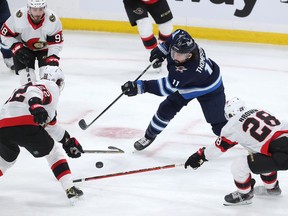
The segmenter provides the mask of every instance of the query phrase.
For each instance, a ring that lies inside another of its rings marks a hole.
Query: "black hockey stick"
[[[28,65],[28,63],[26,63],[26,67],[27,77],[28,83],[31,83],[32,82],[30,73]]]
[[[140,173],[152,171],[161,170],[166,169],[180,167],[185,165],[183,164],[169,164],[171,165],[167,165],[155,167],[141,169],[128,171],[124,172],[115,173],[103,175],[78,179],[73,180],[74,183],[78,182],[82,182],[87,181],[96,180],[100,179],[113,177],[127,175]]]
[[[81,119],[78,124],[79,124],[79,126],[82,130],[86,130],[89,127],[101,116],[117,101],[124,95],[123,91],[114,101],[99,114],[91,123],[87,124],[84,119]],[[144,75],[147,71],[158,59],[156,59],[151,63],[150,62],[149,66],[147,66],[145,70],[134,80],[134,82],[136,81]]]
[[[108,146],[108,149],[110,150],[84,150],[84,153],[125,153],[123,150],[113,146]]]

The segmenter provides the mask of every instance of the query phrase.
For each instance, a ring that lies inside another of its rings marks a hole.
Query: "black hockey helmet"
[[[185,53],[191,53],[196,47],[197,46],[193,38],[188,34],[181,34],[176,40],[174,44],[172,45],[171,50],[175,51],[175,52],[184,54]]]

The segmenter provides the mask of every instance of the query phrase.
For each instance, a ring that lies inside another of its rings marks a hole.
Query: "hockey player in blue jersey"
[[[135,142],[134,148],[139,151],[144,149],[150,145],[155,139],[157,135],[161,133],[178,112],[192,100],[196,98],[200,104],[206,120],[210,124],[215,135],[219,136],[222,128],[227,122],[224,114],[225,98],[224,88],[219,67],[214,61],[207,57],[205,52],[186,31],[179,29],[173,33],[169,39],[159,45],[151,51],[150,62],[156,60],[162,62],[167,59],[168,76],[155,80],[139,80],[135,82],[129,81],[120,87],[125,95],[132,96],[146,92],[160,96],[167,96],[165,100],[160,104],[158,109],[154,115],[145,133],[144,137]]]
[[[4,61],[4,62],[9,69],[14,70],[14,66],[12,54],[11,49],[10,51],[9,47],[5,46],[5,44],[2,44],[1,40],[0,38],[0,43],[1,51]],[[10,16],[11,15],[10,10],[8,4],[6,0],[0,0],[0,29],[4,23]]]

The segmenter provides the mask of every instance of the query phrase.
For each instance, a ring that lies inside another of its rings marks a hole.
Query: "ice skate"
[[[134,148],[139,151],[143,150],[144,149],[150,145],[155,139],[156,138],[150,139],[149,139],[145,137],[144,137],[140,139],[134,143]]]
[[[14,70],[14,64],[12,56],[11,58],[4,58],[4,62],[9,69]]]
[[[256,186],[254,189],[254,194],[258,196],[278,196],[280,195],[282,191],[279,186],[279,182],[277,180],[277,182],[274,187],[274,188],[271,189],[267,189],[263,186]]]
[[[68,198],[71,203],[71,205],[74,205],[77,200],[84,194],[83,191],[74,186],[66,190],[66,194]]]
[[[229,194],[224,197],[225,201],[225,203],[223,203],[223,205],[228,206],[245,205],[253,203],[252,202],[252,198],[254,197],[253,192],[253,190],[250,190],[250,192],[246,194],[243,194],[237,191],[234,192]]]

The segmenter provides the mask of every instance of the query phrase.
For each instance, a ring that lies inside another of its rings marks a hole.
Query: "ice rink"
[[[64,47],[61,53],[61,67],[66,76],[66,84],[61,96],[58,111],[58,121],[71,135],[76,137],[85,149],[94,149],[105,150],[109,146],[115,146],[124,150],[125,154],[85,154],[79,159],[68,159],[75,179],[174,164],[183,164],[190,155],[203,146],[212,145],[216,137],[205,120],[197,100],[193,101],[176,116],[150,147],[141,152],[134,152],[133,143],[144,135],[145,130],[163,98],[154,95],[146,94],[130,97],[123,96],[86,131],[79,129],[78,122],[83,117],[88,124],[99,114],[117,97],[121,94],[121,85],[129,80],[134,80],[149,64],[149,54],[144,49],[138,35],[64,31]],[[238,216],[247,215],[252,216],[287,215],[288,191],[288,172],[278,172],[279,180],[283,193],[280,197],[264,198],[254,197],[252,205],[232,207],[223,206],[224,196],[236,190],[230,170],[231,162],[239,155],[247,152],[237,145],[217,160],[207,162],[197,170],[187,169],[181,167],[76,183],[86,194],[75,206],[71,207],[60,184],[55,179],[45,159],[35,159],[23,148],[15,165],[0,178],[0,216],[7,216],[93,216],[148,216],[192,216]],[[227,98],[237,96],[245,100],[248,107],[265,107],[281,119],[287,118],[288,102],[288,65],[287,56],[288,47],[282,46],[210,41],[196,39],[197,43],[204,48],[208,56],[219,64],[221,69]],[[0,105],[6,101],[14,89],[19,86],[19,77],[5,67],[2,59],[0,59]],[[151,68],[143,75],[142,79],[155,79],[168,75],[164,64],[162,72],[158,73]],[[105,166],[101,169],[97,169],[94,164],[101,160]],[[259,176],[254,176],[257,181],[256,185],[262,185]]]

